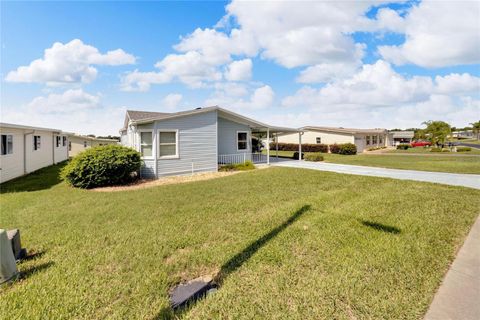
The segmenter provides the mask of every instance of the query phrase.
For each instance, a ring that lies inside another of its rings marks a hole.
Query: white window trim
[[[62,136],[61,143],[62,141],[62,147],[66,147],[68,144],[68,140],[67,136]]]
[[[158,129],[157,127],[157,158],[160,159],[178,159],[180,158],[179,153],[179,142],[178,144],[179,138],[179,130],[177,129],[171,130],[173,129]],[[175,141],[176,150],[176,154],[171,156],[160,156],[160,136],[161,132],[175,132],[176,142]]]
[[[41,144],[42,142],[41,143],[42,138],[41,140],[41,135],[33,135],[33,151],[36,152],[34,151],[39,151],[41,148]],[[38,148],[36,148],[35,139],[35,137],[40,137],[40,147]]]
[[[321,137],[316,137],[316,144],[321,144],[322,142],[321,141]],[[320,140],[320,142],[317,141]]]
[[[14,134],[12,133],[3,133],[3,131],[0,135],[0,139],[1,139],[1,135],[12,136],[12,152],[10,153],[8,153],[8,149],[7,148],[7,153],[5,154],[0,154],[0,156],[4,157],[13,155],[14,153]],[[8,138],[7,139],[8,141]],[[8,144],[7,145],[8,147]]]
[[[154,136],[153,129],[139,129],[138,131],[137,129],[138,139],[138,146],[137,151],[141,153],[141,133],[144,132],[150,132],[152,136],[152,156],[147,156],[147,157],[142,155],[142,159],[154,159],[153,145],[154,143]]]
[[[239,130],[241,131],[236,131],[236,144],[237,152],[248,152],[249,148],[249,131],[243,131]],[[239,149],[238,146],[239,143],[238,136],[239,133],[245,133],[247,134],[246,143],[246,149]]]

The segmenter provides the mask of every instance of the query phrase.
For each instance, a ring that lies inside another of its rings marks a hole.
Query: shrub
[[[253,162],[248,160],[243,163],[235,164],[230,164],[224,165],[219,168],[219,171],[242,171],[251,170],[255,169]]]
[[[141,166],[141,154],[133,149],[117,145],[107,145],[88,149],[74,157],[61,171],[61,178],[74,187],[85,188],[91,188],[105,186],[124,184],[131,182],[137,177],[137,173]]]
[[[324,144],[302,144],[302,152],[316,152],[327,153],[328,151],[328,145]],[[299,144],[291,143],[278,143],[278,150],[281,151],[298,151],[299,149]],[[276,144],[271,142],[270,146],[270,150],[276,150]]]
[[[311,161],[316,162],[325,160],[324,159],[324,158],[321,154],[317,153],[315,153],[305,154],[304,159],[307,161]]]
[[[411,146],[410,144],[399,144],[396,149],[401,150],[406,150],[412,147]]]
[[[299,152],[297,151],[296,153],[295,151],[292,157],[294,159],[298,160],[299,158]],[[305,158],[305,154],[302,152],[301,156],[303,160]]]
[[[450,152],[450,150],[448,149],[442,149],[442,152]]]
[[[339,148],[340,148],[338,144],[333,144],[329,146],[329,149],[331,153],[338,154],[339,152]]]
[[[472,150],[472,148],[470,147],[458,147],[456,148],[457,152],[467,152]]]
[[[358,152],[357,151],[355,144],[350,143],[346,143],[344,144],[336,144],[330,145],[330,152],[332,153],[346,155],[354,155]]]
[[[432,147],[430,150],[430,152],[442,152],[442,148],[436,147]]]

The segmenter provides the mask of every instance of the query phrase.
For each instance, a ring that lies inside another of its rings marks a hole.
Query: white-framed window
[[[367,135],[366,138],[366,145],[370,145],[370,136]]]
[[[56,146],[57,148],[60,147],[61,143],[61,136],[56,136]]]
[[[41,136],[37,135],[36,134],[33,138],[33,150],[35,150],[35,151],[40,149],[41,147]]]
[[[246,131],[237,131],[237,151],[247,150],[248,148],[248,132]]]
[[[140,152],[144,158],[151,158],[153,155],[153,131],[149,130],[150,131],[140,131]]]
[[[316,142],[317,144],[321,144],[321,137],[316,137]]]
[[[67,138],[68,137],[64,136],[62,138],[62,145],[63,147],[67,146]]]
[[[2,134],[1,137],[1,155],[4,155],[13,154],[13,135],[9,134]]]
[[[383,137],[381,134],[379,137],[379,144],[383,144]]]
[[[377,144],[377,136],[372,136],[372,144],[375,144],[373,145]]]
[[[158,132],[159,138],[159,145],[158,143],[159,149],[158,154],[159,158],[174,158],[178,157],[178,130],[165,131],[163,130]]]
[[[84,148],[87,148],[87,141],[85,141],[83,142]]]

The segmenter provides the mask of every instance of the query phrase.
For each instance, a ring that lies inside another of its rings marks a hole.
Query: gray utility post
[[[0,228],[0,283],[6,282],[16,277],[18,272],[12,248],[11,242],[8,238],[6,230]]]

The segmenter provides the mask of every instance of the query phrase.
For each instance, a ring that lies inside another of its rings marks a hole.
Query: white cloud
[[[297,77],[296,81],[302,83],[315,83],[330,82],[346,78],[354,74],[356,70],[361,66],[355,63],[351,64],[347,63],[324,63],[311,66],[301,71],[299,76]]]
[[[225,73],[225,79],[229,81],[245,81],[250,79],[252,74],[252,61],[249,59],[244,59],[242,60],[234,61],[228,65],[226,70]]]
[[[84,44],[80,39],[75,39],[65,44],[58,42],[54,43],[52,47],[45,50],[43,58],[32,61],[28,66],[20,66],[15,70],[8,73],[5,79],[11,82],[25,82],[29,83],[33,82],[44,83],[48,85],[52,85],[64,83],[88,83],[94,80],[97,75],[97,69],[92,65],[107,65],[114,66],[135,63],[135,57],[125,52],[121,49],[110,51],[104,54],[100,53],[98,49],[92,46]]]
[[[180,94],[176,93],[171,93],[173,94],[168,94],[162,101],[162,107],[164,107],[169,110],[175,110],[179,105],[183,98],[184,97]]]
[[[45,97],[36,97],[28,104],[28,108],[34,112],[45,113],[69,113],[77,111],[98,108],[100,105],[100,98],[101,97],[89,94],[80,89],[71,89],[60,94],[52,93]]]
[[[480,77],[476,77],[466,73],[460,74],[454,73],[444,76],[436,76],[435,81],[437,85],[436,91],[439,93],[448,94],[471,93],[480,92]]]
[[[405,18],[405,28],[406,40],[404,44],[396,46],[380,46],[379,51],[384,59],[399,65],[410,63],[425,67],[439,67],[456,65],[480,63],[480,41],[479,22],[480,2],[476,1],[422,1],[418,6],[414,6]]]
[[[265,109],[266,108],[271,107],[275,97],[275,93],[271,87],[267,85],[264,85],[260,87],[255,89],[251,93],[249,97],[245,98],[238,95],[231,95],[229,91],[224,87],[214,92],[213,96],[205,101],[204,105],[218,105],[227,108],[232,109],[232,108],[240,110],[253,110]],[[248,91],[244,92],[246,97]]]

